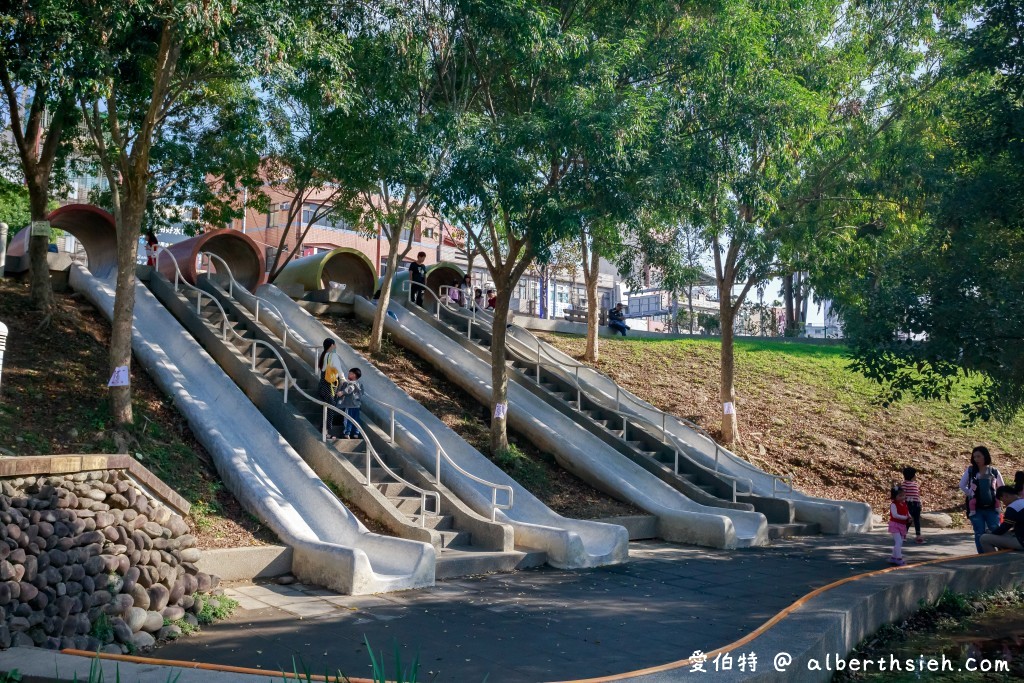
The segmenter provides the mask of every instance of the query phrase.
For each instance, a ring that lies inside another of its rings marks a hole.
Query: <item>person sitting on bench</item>
[[[610,310],[608,316],[609,320],[608,325],[611,330],[615,333],[620,333],[624,336],[626,336],[626,332],[630,329],[625,323],[625,316],[623,310],[623,305],[620,303]]]

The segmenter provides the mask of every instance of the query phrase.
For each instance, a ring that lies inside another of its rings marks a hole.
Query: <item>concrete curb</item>
[[[885,624],[900,620],[920,609],[920,601],[933,602],[947,589],[960,593],[993,590],[1019,584],[1024,570],[1024,553],[1007,551],[989,555],[939,559],[897,569],[881,570],[849,577],[810,592],[755,631],[733,643],[707,653],[706,673],[716,673],[715,681],[827,681],[834,672],[826,669],[826,656],[845,657],[856,644]],[[252,683],[274,680],[275,672],[260,673],[250,670],[193,662],[175,662],[134,657],[105,656],[100,664],[108,677],[119,671],[124,682],[177,680],[181,683],[206,681]],[[77,672],[80,680],[87,680],[93,657],[60,653],[37,649],[12,648],[0,653],[0,670],[18,669],[27,681],[51,681],[56,670],[63,678]],[[680,680],[690,674],[693,660],[687,659],[648,669],[564,683],[606,683],[613,682],[661,683]],[[752,652],[757,654],[757,671],[738,672],[734,661],[739,655]],[[715,656],[728,653],[733,655],[733,671],[714,671]],[[792,658],[785,671],[775,671],[774,656],[785,652]],[[818,661],[822,670],[808,670],[811,660]],[[364,679],[351,679],[353,683],[363,683]]]
[[[189,515],[190,503],[131,456],[124,454],[97,455],[93,454],[68,454],[62,455],[19,456],[0,458],[0,478],[10,478],[40,475],[63,475],[102,470],[127,470],[129,476],[153,498],[163,503],[182,516]]]
[[[987,555],[940,559],[896,569],[887,569],[847,578],[811,592],[746,637],[706,654],[705,671],[716,674],[715,681],[770,682],[813,682],[830,680],[836,671],[835,661],[846,657],[857,644],[886,624],[900,621],[919,610],[922,602],[933,603],[947,589],[960,594],[997,590],[1020,584],[1024,573],[1024,553],[1007,551]],[[643,670],[573,682],[578,683],[634,682],[639,683],[664,683],[678,680],[691,673],[695,660],[690,658]],[[756,654],[757,671],[740,672],[735,664],[739,655]],[[732,671],[715,670],[714,659],[727,653],[732,656]],[[781,672],[775,665],[776,657],[786,655],[790,661]],[[927,657],[940,653],[919,653]],[[964,662],[954,662],[953,667],[962,666]]]
[[[204,550],[201,558],[196,564],[199,570],[207,573],[214,572],[225,581],[243,581],[261,578],[271,578],[291,573],[293,548],[280,545],[257,546]]]

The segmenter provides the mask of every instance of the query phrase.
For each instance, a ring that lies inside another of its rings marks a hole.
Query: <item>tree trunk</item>
[[[382,347],[383,329],[385,319],[390,301],[392,287],[400,255],[397,244],[400,240],[401,234],[401,228],[396,228],[389,237],[389,251],[385,275],[382,280],[380,296],[378,300],[370,335],[369,350],[371,356],[380,353]],[[412,288],[412,280],[410,274],[409,285]],[[410,288],[409,296],[413,295]]]
[[[599,358],[599,333],[600,321],[599,317],[600,305],[597,296],[597,290],[599,270],[599,256],[592,252],[588,262],[584,261],[584,276],[588,301],[587,326],[587,339],[584,360],[591,363],[596,363]]]
[[[797,302],[797,310],[799,317],[799,322],[805,325],[807,320],[807,316],[809,299],[806,282],[806,278],[802,273],[798,273]],[[801,329],[804,329],[802,324]]]
[[[130,375],[132,352],[131,348],[135,299],[136,271],[138,242],[147,199],[145,178],[133,182],[126,179],[124,200],[116,216],[117,236],[117,273],[109,361],[111,374],[120,366],[128,366]],[[117,426],[125,426],[133,424],[133,414],[131,398],[131,385],[120,387],[110,387],[109,392],[112,418]]]
[[[499,417],[496,413],[496,407],[500,404],[506,406],[507,414],[507,398],[506,333],[506,325],[512,289],[504,282],[495,282],[496,292],[496,303],[493,318],[491,348],[492,387],[491,414],[491,452],[493,456],[508,448],[507,427],[507,415]]]
[[[733,327],[736,309],[728,300],[728,296],[720,296],[721,339],[720,352],[720,398],[723,410],[722,423],[722,440],[727,446],[740,442],[740,437],[738,429],[734,377],[735,372],[734,361],[734,334]]]
[[[691,284],[688,288],[687,292],[688,301],[689,323],[689,330],[690,334],[694,334],[694,329],[695,321],[694,317],[693,300],[693,285]]]
[[[32,307],[47,316],[53,313],[54,301],[47,256],[49,244],[49,236],[41,237],[30,237],[29,244],[30,276],[30,294]],[[36,221],[46,220],[47,214],[49,178],[37,178],[28,184],[31,220]]]
[[[785,325],[787,333],[795,329],[796,318],[795,313],[793,278],[793,274],[789,273],[782,277],[783,285],[783,292],[785,307]]]

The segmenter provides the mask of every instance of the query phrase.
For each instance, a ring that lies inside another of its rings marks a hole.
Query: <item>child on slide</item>
[[[905,562],[902,551],[904,541],[907,535],[910,515],[906,500],[906,492],[899,486],[893,486],[891,492],[890,519],[888,525],[888,532],[892,535],[894,543],[892,556],[888,562],[895,566],[903,566]]]

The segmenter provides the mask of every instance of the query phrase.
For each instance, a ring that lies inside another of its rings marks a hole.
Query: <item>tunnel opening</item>
[[[303,257],[288,263],[275,279],[274,284],[286,289],[297,289],[301,287],[303,294],[322,292],[331,288],[333,282],[343,286],[343,291],[348,295],[370,297],[373,293],[376,279],[372,263],[362,252],[354,249],[343,247]],[[303,296],[296,291],[292,296]]]
[[[456,264],[449,262],[441,262],[427,267],[426,278],[426,284],[428,291],[423,298],[425,303],[429,300],[434,301],[434,296],[439,293],[441,287],[446,285],[456,287],[461,283],[464,276],[463,270]],[[394,300],[406,300],[411,296],[405,283],[409,280],[409,270],[400,270],[394,275],[391,295]],[[382,277],[378,283],[377,297],[383,281]]]
[[[176,261],[184,279],[194,285],[198,275],[208,267],[214,275],[227,266],[235,280],[244,287],[251,291],[264,282],[266,276],[264,256],[254,241],[246,235],[238,231],[229,229],[220,229],[204,233],[173,245],[165,249]],[[172,281],[175,273],[174,265],[168,257],[162,255],[158,260],[158,271]],[[218,258],[201,258],[203,254],[212,254]]]
[[[106,278],[117,269],[117,255],[116,225],[113,215],[99,207],[85,204],[68,204],[53,211],[47,217],[52,228],[63,230],[75,238],[85,251],[87,264],[94,277]],[[24,228],[13,237],[7,250],[7,260],[6,269],[9,274],[27,271],[29,267],[29,259],[28,250],[31,233],[30,228]]]

